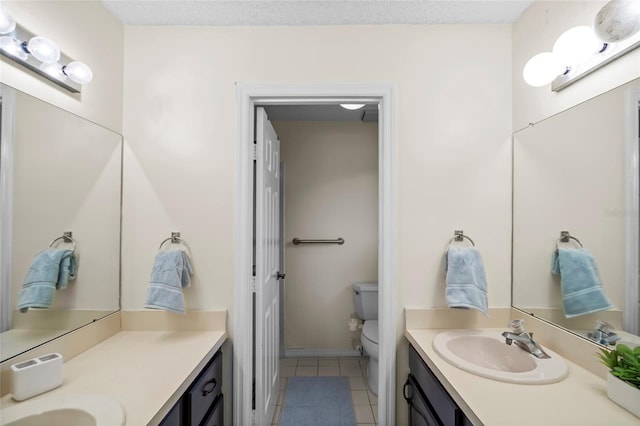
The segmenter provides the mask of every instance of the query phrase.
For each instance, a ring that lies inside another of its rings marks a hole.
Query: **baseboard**
[[[285,359],[286,358],[319,357],[357,357],[361,356],[360,351],[351,349],[324,349],[320,348],[318,349],[285,349],[284,354]]]

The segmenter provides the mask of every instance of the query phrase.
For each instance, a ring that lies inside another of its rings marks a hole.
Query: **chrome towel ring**
[[[164,244],[169,241],[173,244],[180,244],[184,245],[187,250],[187,254],[191,255],[191,251],[186,241],[181,237],[180,232],[172,232],[170,237],[165,239],[161,242],[159,246],[159,250],[161,250]]]
[[[51,241],[48,247],[51,248],[55,245],[54,244],[60,240],[62,240],[66,243],[71,243],[72,245],[72,253],[74,253],[76,248],[76,242],[72,237],[72,232],[70,231],[65,231],[62,236],[58,237]]]
[[[556,242],[556,249],[560,248],[559,247],[559,243],[566,243],[570,242],[571,239],[577,242],[578,245],[582,248],[584,248],[583,244],[575,237],[570,235],[569,231],[561,231],[561,236]]]
[[[462,230],[455,230],[454,233],[454,237],[450,240],[449,244],[450,246],[453,242],[457,242],[464,241],[465,237],[471,244],[471,245],[475,247],[475,244],[473,240],[469,237],[465,235],[464,234]]]

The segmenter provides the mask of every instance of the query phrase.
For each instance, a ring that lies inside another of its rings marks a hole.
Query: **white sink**
[[[543,348],[550,358],[546,359],[537,358],[515,345],[507,345],[503,336],[496,330],[486,330],[463,329],[459,330],[451,330],[439,333],[433,340],[433,348],[438,355],[451,364],[463,370],[479,376],[505,382],[524,384],[544,384],[556,382],[565,378],[568,373],[567,365],[564,359],[559,355],[547,348]]]
[[[121,405],[114,399],[100,395],[78,394],[64,394],[53,396],[46,396],[18,403],[0,411],[1,425],[6,426],[41,426],[62,425],[85,426],[121,426],[125,424],[125,414]]]

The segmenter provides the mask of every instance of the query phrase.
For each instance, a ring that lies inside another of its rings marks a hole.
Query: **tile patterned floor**
[[[284,392],[288,378],[292,376],[347,376],[349,379],[354,410],[358,426],[372,426],[377,425],[378,409],[377,397],[369,391],[366,381],[368,357],[319,358],[311,357],[303,358],[280,358],[280,391],[272,425],[278,425],[281,407],[284,399]]]

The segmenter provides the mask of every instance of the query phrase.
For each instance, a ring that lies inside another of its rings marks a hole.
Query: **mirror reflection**
[[[2,327],[0,336],[1,360],[6,360],[65,333],[119,310],[121,179],[122,138],[119,134],[5,85],[1,85],[2,105],[2,179],[3,204],[0,208],[2,216]]]
[[[631,191],[633,182],[638,180],[638,103],[640,78],[513,134],[513,279],[512,302],[513,306],[559,325],[595,342],[611,347],[619,342],[633,347],[640,345],[638,315],[638,194]]]

